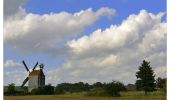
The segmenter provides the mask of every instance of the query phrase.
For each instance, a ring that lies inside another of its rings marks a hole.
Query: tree
[[[144,90],[145,91],[145,95],[147,95],[147,92],[150,92],[155,90],[155,85],[156,87],[155,82],[154,76],[155,78],[154,72],[150,66],[150,62],[143,60],[142,64],[141,65],[140,67],[139,65],[139,71],[136,72],[137,81],[136,82],[136,86],[138,90]]]
[[[159,77],[156,79],[156,86],[157,88],[163,90],[166,94],[166,80],[168,79]]]
[[[10,95],[14,95],[15,93],[15,85],[16,84],[12,83],[8,85],[7,91]]]
[[[45,91],[44,95],[45,94],[49,94],[47,95],[54,94],[54,87],[50,84],[47,85],[43,88]]]
[[[31,94],[34,95],[40,95],[44,94],[44,89],[40,88],[34,88],[36,89],[32,89]]]
[[[76,92],[80,92],[89,91],[91,87],[88,83],[79,82],[77,83],[62,83],[57,85],[55,89],[55,93],[60,94],[67,92],[73,93]]]
[[[126,89],[123,83],[115,81],[112,82],[107,84],[106,83],[105,89],[106,93],[110,95],[111,96],[120,96],[120,92],[123,91],[127,90]]]
[[[166,79],[164,78],[158,77],[156,80],[156,87],[162,89],[166,83]]]
[[[101,82],[97,82],[93,84],[93,86],[94,88],[103,87],[103,84]]]

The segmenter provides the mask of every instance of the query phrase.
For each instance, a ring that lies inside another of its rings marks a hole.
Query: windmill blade
[[[33,72],[36,67],[37,67],[38,63],[39,62],[37,62],[34,67],[33,70]]]
[[[22,62],[24,65],[27,71],[29,72],[29,70],[27,66],[24,61],[24,59]]]
[[[22,88],[24,86],[29,79],[28,76],[23,82],[21,86]]]

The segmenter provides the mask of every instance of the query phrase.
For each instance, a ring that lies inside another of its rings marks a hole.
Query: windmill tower
[[[23,82],[21,86],[22,88],[27,82],[28,80],[28,92],[31,92],[33,90],[31,89],[41,88],[45,86],[45,76],[43,72],[43,69],[44,65],[42,64],[38,65],[40,66],[40,69],[39,70],[35,70],[36,66],[37,68],[38,62],[36,63],[32,70],[33,71],[30,71],[24,61],[21,62],[24,64],[24,65],[26,69],[29,74]]]

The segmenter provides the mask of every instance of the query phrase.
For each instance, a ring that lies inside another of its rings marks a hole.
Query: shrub
[[[15,95],[16,91],[15,90],[15,85],[16,84],[12,83],[8,85],[7,92],[11,95]]]
[[[106,84],[105,84],[101,87],[94,88],[87,93],[86,95],[89,96],[121,96],[120,93],[120,91],[125,91],[126,89],[124,85],[120,82],[113,81],[113,82]]]
[[[38,89],[33,89],[31,92],[31,94],[36,95],[43,95],[44,93],[44,89],[40,88],[36,88]]]
[[[45,87],[41,88],[33,89],[31,92],[31,94],[36,95],[49,95],[54,94],[54,87],[50,85],[46,85]]]
[[[105,89],[106,93],[111,96],[121,96],[120,93],[120,91],[125,91],[126,89],[124,85],[122,84],[124,83],[114,81],[113,82],[106,84]]]
[[[54,87],[49,84],[50,85],[46,85],[43,89],[44,89],[44,94],[50,94],[48,95],[53,94],[54,94]]]

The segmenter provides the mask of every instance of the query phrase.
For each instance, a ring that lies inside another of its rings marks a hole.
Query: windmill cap
[[[44,66],[44,65],[45,64],[41,64],[39,65],[42,70]]]
[[[44,73],[40,70],[36,70],[32,71],[30,74],[29,72],[29,76],[34,76],[43,75],[44,77]]]

